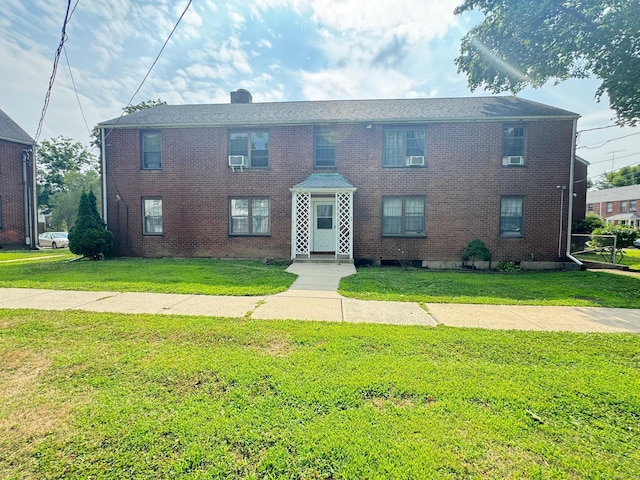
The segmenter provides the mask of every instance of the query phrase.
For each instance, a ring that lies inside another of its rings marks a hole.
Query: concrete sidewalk
[[[409,302],[364,301],[342,297],[336,292],[340,278],[356,273],[353,264],[318,264],[294,263],[287,270],[299,276],[289,290],[280,294],[256,297],[218,296],[174,294],[67,291],[11,288],[0,289],[0,308],[31,308],[53,310],[79,310],[104,312],[198,315],[262,319],[288,319],[358,323],[377,323],[403,325],[435,326],[439,324],[450,326],[501,329],[591,332],[640,332],[640,310],[607,308],[549,307],[544,306],[427,304],[423,306]]]

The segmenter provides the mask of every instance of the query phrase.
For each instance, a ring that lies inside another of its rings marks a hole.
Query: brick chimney
[[[244,89],[237,89],[239,90],[230,92],[231,100],[231,104],[247,104],[252,103],[252,95],[248,90]]]

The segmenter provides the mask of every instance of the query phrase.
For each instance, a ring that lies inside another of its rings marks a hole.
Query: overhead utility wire
[[[61,39],[55,54],[52,72],[46,94],[45,95],[44,105],[42,110],[40,119],[34,139],[34,143],[37,143],[42,130],[44,120],[50,99],[51,93],[55,79],[59,58],[67,38],[66,29],[70,16],[71,0],[68,0],[67,7],[61,33]]]
[[[600,127],[596,127],[588,129],[579,130],[577,133],[578,134],[585,132],[593,131],[598,130],[606,129],[618,126],[620,126],[616,124],[613,124],[609,125]]]
[[[577,149],[583,149],[581,148],[590,149],[595,149],[600,148],[605,145],[611,142],[622,139],[637,135],[640,135],[640,132],[635,132],[637,133],[634,133],[618,137],[607,140],[601,143],[596,146],[578,146]]]
[[[133,100],[139,92],[147,79],[169,41],[176,30],[191,4],[193,0],[189,0],[189,1],[181,15],[167,38],[164,43],[159,52],[137,89],[134,93],[126,106],[114,125],[109,130],[106,134],[104,138],[106,139],[113,129],[118,125],[120,120],[124,116],[125,110],[128,106],[130,106]]]
[[[91,130],[88,125],[80,99],[76,86],[72,72],[70,64],[65,47],[63,47],[63,50],[65,57],[69,73],[75,94],[80,110],[84,123],[90,136],[91,134]]]

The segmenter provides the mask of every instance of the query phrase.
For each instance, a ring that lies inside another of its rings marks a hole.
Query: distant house
[[[578,114],[514,97],[328,101],[253,103],[249,91],[232,91],[230,104],[159,106],[102,123],[105,219],[116,240],[116,252],[122,256],[308,259],[314,256],[381,263],[406,259],[430,268],[457,265],[469,241],[479,237],[491,249],[494,261],[537,262],[541,266],[557,266],[564,258],[576,174],[586,178],[586,165],[574,166],[574,135]],[[577,205],[584,205],[584,188],[575,190]]]
[[[640,229],[640,215],[638,209],[640,206],[640,185],[627,186],[600,190],[588,191],[586,197],[587,209],[588,213],[595,213],[608,223],[627,225]]]
[[[0,248],[23,248],[35,245],[33,215],[33,182],[32,147],[35,141],[4,112],[0,109]]]

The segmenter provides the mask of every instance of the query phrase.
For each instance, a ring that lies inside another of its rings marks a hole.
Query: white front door
[[[312,200],[313,210],[313,246],[312,251],[317,252],[335,252],[336,248],[335,215],[335,201],[327,200]]]

